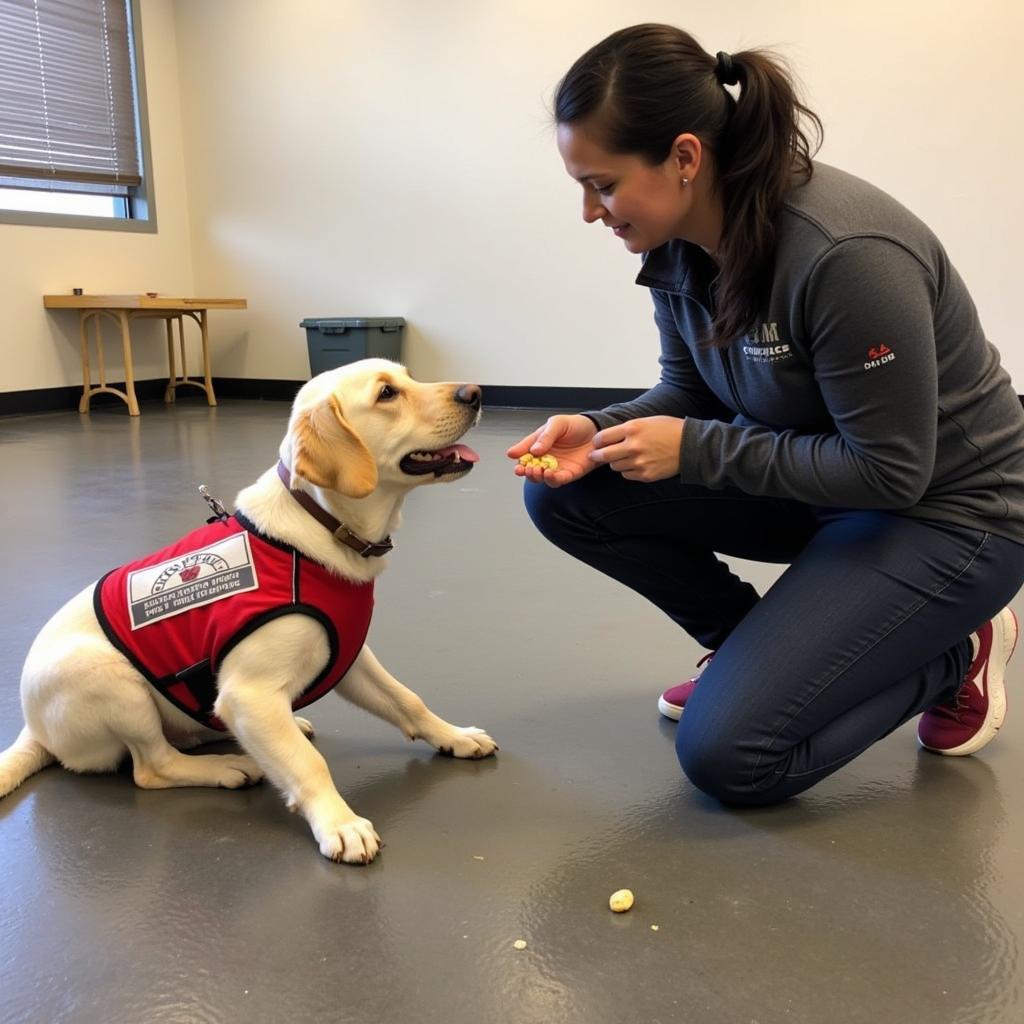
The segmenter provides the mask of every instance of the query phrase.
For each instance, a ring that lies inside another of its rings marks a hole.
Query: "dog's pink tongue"
[[[457,454],[461,460],[467,461],[473,463],[479,461],[480,457],[472,448],[462,444],[457,444],[453,446],[438,450],[438,454],[442,456]]]

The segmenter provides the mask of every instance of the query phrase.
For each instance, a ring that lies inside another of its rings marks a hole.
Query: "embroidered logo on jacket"
[[[258,584],[247,533],[240,533],[212,545],[128,574],[126,582],[126,598],[133,631],[150,624],[239,593],[257,589]]]
[[[777,322],[759,323],[746,337],[742,349],[743,355],[755,362],[766,363],[773,363],[792,357],[792,352],[789,344],[780,340]]]
[[[879,345],[869,348],[868,355],[868,360],[864,364],[864,370],[870,370],[876,368],[895,359],[895,353],[883,343]]]

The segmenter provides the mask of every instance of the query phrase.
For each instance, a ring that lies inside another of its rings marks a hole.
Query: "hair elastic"
[[[724,86],[737,84],[739,80],[739,74],[731,55],[724,51],[717,52],[717,61],[714,71],[717,81]]]

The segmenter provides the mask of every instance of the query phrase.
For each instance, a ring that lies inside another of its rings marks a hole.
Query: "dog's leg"
[[[294,717],[290,703],[308,681],[316,678],[331,656],[324,626],[308,615],[285,615],[260,627],[230,651],[219,668],[216,713],[284,795],[289,808],[299,810],[308,821],[322,853],[332,860],[368,864],[379,851],[380,840],[370,821],[355,814],[336,790],[324,758],[305,737],[301,720]]]
[[[396,726],[411,740],[422,738],[443,753],[462,758],[481,758],[493,754],[499,747],[484,730],[474,727],[457,727],[440,718],[428,709],[421,698],[389,674],[365,644],[354,663],[336,689],[337,693],[354,704]]]
[[[261,774],[251,758],[237,755],[186,756],[168,743],[155,692],[127,659],[110,645],[93,613],[90,586],[70,601],[41,630],[29,652],[22,675],[22,695],[27,724],[34,738],[70,771],[88,773],[114,771],[127,754],[132,755],[135,781],[144,788],[165,788],[175,786],[214,786],[237,788],[259,780]]]
[[[164,735],[162,724],[156,704],[140,679],[138,685],[123,690],[115,706],[110,709],[105,725],[127,748],[132,758],[134,780],[140,788],[151,789],[196,786],[236,789],[259,782],[263,775],[254,760],[249,756],[225,754],[185,755],[169,744]]]
[[[336,791],[325,759],[306,738],[292,713],[287,695],[283,690],[267,694],[265,687],[233,678],[222,671],[215,712],[229,727],[247,751],[252,754],[271,780],[284,794],[289,809],[299,810],[307,820],[323,855],[333,860],[351,863],[370,863],[380,848],[380,839],[370,821],[357,815]]]

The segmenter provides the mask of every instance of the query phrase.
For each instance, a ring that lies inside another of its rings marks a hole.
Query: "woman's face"
[[[686,170],[675,151],[662,163],[652,166],[644,158],[631,154],[610,153],[592,139],[581,125],[559,124],[557,130],[558,147],[568,174],[583,185],[583,218],[588,223],[599,221],[621,238],[629,252],[639,253],[653,249],[676,237],[685,237],[686,225],[692,204],[693,190],[682,183]]]

